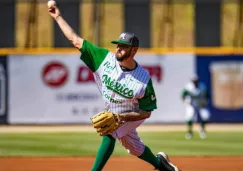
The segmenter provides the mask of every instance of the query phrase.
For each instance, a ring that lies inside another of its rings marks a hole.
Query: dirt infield
[[[57,157],[53,158],[51,157],[43,158],[37,157],[33,158],[23,157],[4,157],[0,159],[0,171],[90,171],[93,163],[94,159],[93,157]],[[179,166],[182,171],[243,171],[243,157],[170,157],[170,160],[178,166]],[[145,162],[135,157],[111,157],[103,171],[152,171],[154,168]]]

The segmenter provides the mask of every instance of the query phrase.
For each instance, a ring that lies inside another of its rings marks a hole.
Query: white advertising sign
[[[103,102],[96,85],[94,84],[92,74],[80,59],[78,54],[76,55],[34,55],[10,56],[9,61],[10,87],[9,94],[10,98],[9,109],[10,114],[9,119],[9,123],[90,123],[90,118],[93,114],[103,110]]]
[[[9,115],[8,122],[12,124],[23,123],[27,124],[76,123],[90,123],[90,117],[100,111],[104,109],[103,100],[94,81],[92,73],[79,58],[79,54],[65,55],[13,55],[9,57],[9,108]],[[194,71],[194,54],[170,54],[164,55],[138,54],[135,59],[148,70],[152,78],[157,97],[158,104],[158,109],[153,112],[151,117],[146,121],[147,123],[178,122],[184,122],[184,107],[180,98],[180,91],[189,80]]]

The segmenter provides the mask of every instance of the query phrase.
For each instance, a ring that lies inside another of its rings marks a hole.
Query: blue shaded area
[[[224,110],[226,109],[220,109],[216,107],[212,104],[212,91],[211,82],[210,65],[214,62],[226,61],[233,62],[243,62],[243,55],[209,55],[211,56],[205,55],[198,55],[196,58],[196,71],[199,77],[207,86],[209,90],[209,94],[211,98],[210,102],[208,106],[211,112],[211,115],[210,122],[220,122],[224,123],[231,122],[243,122],[243,107],[239,109],[235,110],[230,109]]]

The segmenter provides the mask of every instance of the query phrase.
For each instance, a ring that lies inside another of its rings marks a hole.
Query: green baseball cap
[[[137,36],[135,34],[127,32],[125,32],[121,34],[118,39],[111,42],[111,43],[116,44],[122,44],[132,46],[139,47],[139,40]]]

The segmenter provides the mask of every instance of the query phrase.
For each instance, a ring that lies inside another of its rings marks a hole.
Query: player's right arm
[[[66,37],[73,45],[75,47],[78,49],[82,49],[82,47],[84,39],[79,36],[70,26],[65,20],[62,16],[60,11],[58,7],[55,5],[51,5],[53,6],[48,6],[48,10],[50,15],[54,18],[57,23]]]
[[[182,100],[184,101],[187,95],[188,95],[188,91],[184,88],[183,88],[180,95]]]
[[[187,84],[182,90],[180,96],[183,102],[183,103],[187,104],[191,104],[191,101],[190,92],[189,92],[187,87],[189,86]]]
[[[51,5],[53,6],[48,6],[48,9],[49,13],[55,20],[58,24],[62,31],[66,37],[73,45],[75,47],[81,51],[82,53],[80,58],[88,67],[90,69],[94,72],[98,69],[101,64],[109,52],[107,49],[101,48],[94,45],[80,37],[70,26],[65,20],[62,16],[60,11],[58,7],[55,5]]]

